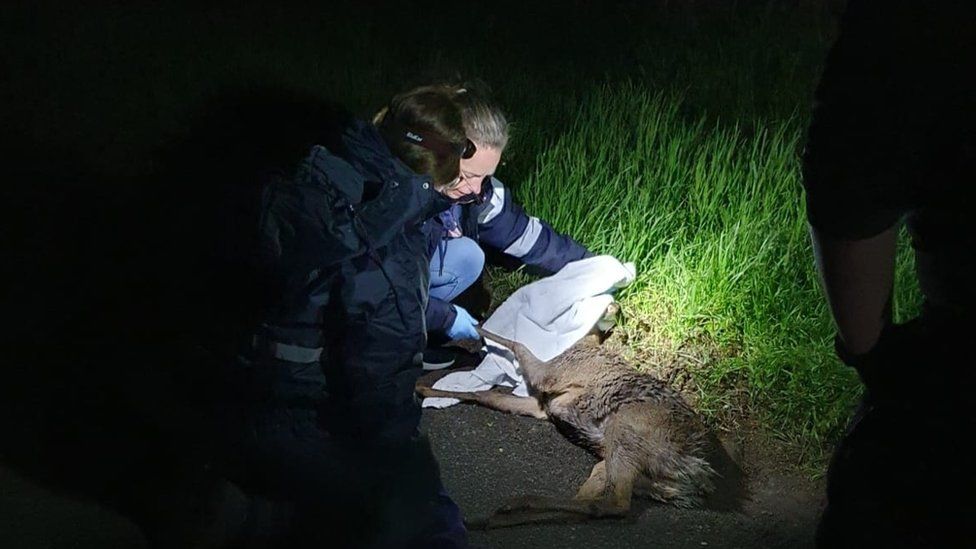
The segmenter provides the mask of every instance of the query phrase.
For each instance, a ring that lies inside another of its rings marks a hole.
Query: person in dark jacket
[[[430,222],[428,229],[428,250],[430,254],[430,298],[426,311],[427,329],[433,341],[480,338],[474,329],[477,321],[469,312],[452,301],[479,278],[485,264],[484,247],[500,252],[540,274],[552,274],[570,262],[592,256],[585,247],[570,237],[557,232],[546,222],[528,214],[513,199],[512,194],[495,175],[509,138],[508,123],[501,109],[480,86],[457,84],[440,84],[433,87],[454,96],[461,107],[465,132],[473,147],[460,161],[459,178],[442,191],[455,202]],[[451,362],[450,356],[433,349],[425,355],[425,368],[447,367]]]
[[[251,267],[265,304],[242,344],[227,377],[235,382],[223,412],[226,424],[224,461],[228,477],[253,496],[288,503],[288,513],[246,520],[244,538],[270,537],[268,524],[284,522],[288,546],[413,547],[466,547],[466,535],[458,509],[444,492],[429,444],[417,434],[421,409],[413,393],[426,341],[424,317],[429,285],[426,221],[451,207],[451,198],[438,191],[458,179],[459,160],[468,144],[456,95],[426,88],[395,96],[379,125],[350,120],[328,147],[319,142],[307,149],[296,167],[274,171],[262,187],[258,227],[251,248]]]
[[[865,390],[860,405],[833,456],[827,476],[827,505],[817,531],[818,547],[949,547],[967,543],[975,510],[976,473],[964,457],[976,423],[971,403],[976,363],[970,346],[976,302],[973,280],[976,269],[976,241],[972,237],[972,189],[976,174],[976,90],[972,76],[976,70],[976,11],[970,3],[856,0],[849,2],[839,36],[828,57],[820,84],[804,162],[807,211],[817,264],[837,329],[836,348],[839,358],[857,371]],[[912,240],[919,284],[925,300],[920,316],[900,325],[892,321],[892,303],[898,235],[904,221]]]

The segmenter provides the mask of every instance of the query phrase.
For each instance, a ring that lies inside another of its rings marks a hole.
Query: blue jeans
[[[485,254],[476,241],[466,236],[442,241],[432,255],[430,263],[430,278],[429,293],[430,297],[450,302],[476,281],[482,272],[485,262]]]

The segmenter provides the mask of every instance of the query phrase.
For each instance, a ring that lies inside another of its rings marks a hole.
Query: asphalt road
[[[526,526],[470,533],[474,547],[514,549],[551,548],[746,548],[812,548],[812,535],[821,500],[822,489],[798,474],[760,473],[750,478],[751,495],[740,512],[722,512],[711,510],[681,510],[649,502],[637,502],[629,519],[558,525]],[[460,405],[445,410],[425,410],[422,427],[428,434],[441,465],[443,481],[468,518],[485,517],[510,496],[530,494],[570,498],[589,473],[596,460],[561,437],[548,422],[506,415],[474,406]],[[143,548],[147,546],[138,528],[127,519],[91,500],[54,492],[10,468],[0,465],[0,546],[4,549],[51,548]]]
[[[739,512],[704,510],[683,510],[650,502],[637,502],[630,519],[559,525],[533,525],[471,533],[471,541],[479,547],[515,549],[552,548],[723,548],[801,548],[813,546],[813,533],[821,503],[820,488],[799,475],[761,472],[747,479],[750,493]],[[422,426],[428,434],[441,465],[445,485],[468,518],[484,517],[509,497],[526,494],[571,497],[586,478],[596,460],[561,437],[548,422],[506,415],[471,405],[459,405],[443,410],[425,410]]]

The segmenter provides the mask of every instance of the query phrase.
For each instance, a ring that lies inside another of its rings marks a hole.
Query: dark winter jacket
[[[413,395],[420,354],[426,342],[423,318],[429,283],[427,243],[423,223],[448,207],[450,202],[434,190],[429,177],[417,175],[393,157],[375,129],[367,123],[354,123],[342,136],[340,151],[314,146],[293,174],[275,177],[264,193],[260,238],[260,267],[268,284],[269,305],[264,321],[255,334],[250,359],[264,374],[270,400],[280,402],[303,400],[321,404],[328,380],[325,420],[330,432],[362,440],[395,441],[414,435],[421,411]]]
[[[548,223],[526,213],[512,198],[511,194],[497,178],[491,177],[482,190],[483,202],[460,205],[456,204],[429,223],[428,236],[428,254],[444,253],[440,246],[447,235],[447,227],[457,223],[463,235],[472,238],[482,244],[515,258],[540,273],[551,274],[561,269],[566,264],[592,255],[587,249],[570,237],[558,233]],[[456,312],[450,303],[431,297],[425,313],[429,333],[444,333],[455,320]]]

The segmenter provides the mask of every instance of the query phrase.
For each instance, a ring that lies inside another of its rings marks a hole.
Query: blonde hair
[[[456,85],[455,90],[460,104],[464,127],[468,138],[478,145],[504,150],[509,140],[509,124],[501,108],[490,96],[484,85],[471,83],[467,85]]]

